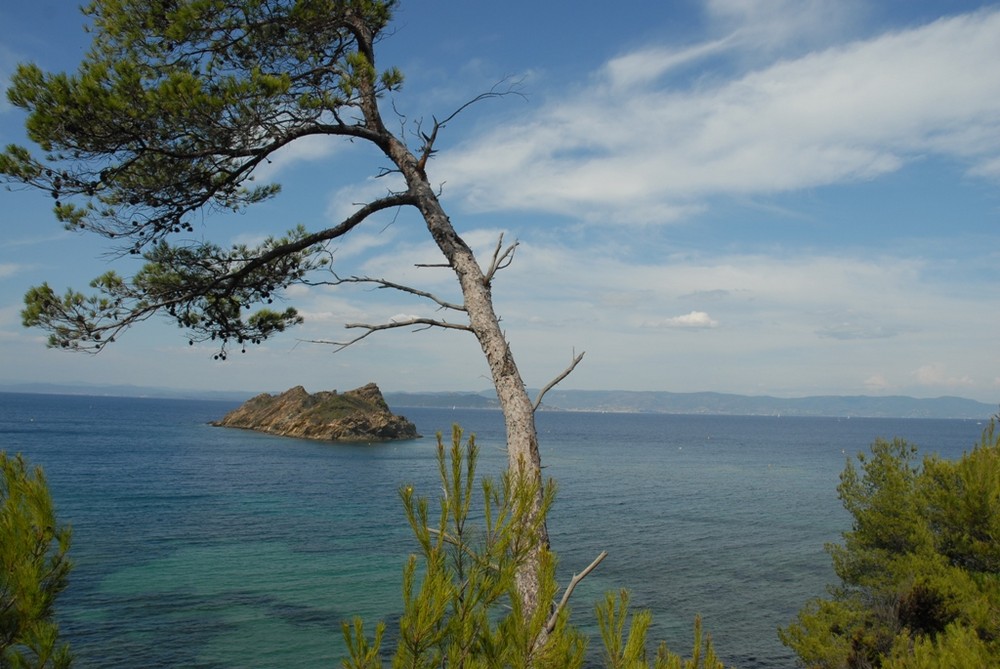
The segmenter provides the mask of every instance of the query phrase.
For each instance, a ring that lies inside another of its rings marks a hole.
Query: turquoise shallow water
[[[433,497],[437,489],[433,439],[375,446],[322,444],[207,426],[236,403],[193,401],[0,394],[0,449],[20,451],[45,468],[62,519],[74,525],[74,569],[70,587],[60,601],[61,625],[77,656],[77,667],[337,667],[342,653],[340,621],[356,615],[393,622],[398,614],[401,567],[412,545],[396,491],[404,482]],[[538,415],[543,462],[560,487],[549,528],[565,581],[605,549],[611,555],[574,594],[574,617],[584,628],[593,629],[593,604],[607,589],[630,588],[635,605],[654,610],[653,637],[686,649],[694,614],[701,613],[725,660],[744,669],[794,666],[794,658],[778,643],[775,628],[788,622],[806,599],[821,595],[832,576],[823,546],[848,526],[834,490],[847,457],[865,448],[876,436],[899,436],[951,458],[975,444],[984,426],[976,421],[679,416],[551,412]],[[428,436],[457,422],[479,436],[483,473],[497,475],[505,464],[501,415],[491,411],[400,409]]]

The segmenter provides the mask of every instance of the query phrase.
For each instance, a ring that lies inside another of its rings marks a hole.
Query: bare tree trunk
[[[377,145],[400,171],[429,231],[459,280],[470,327],[477,338],[489,365],[493,381],[505,419],[509,469],[526,480],[541,483],[541,465],[533,407],[493,307],[490,281],[484,273],[470,248],[454,229],[426,175],[425,162],[432,152],[433,139],[430,139],[420,160],[383,124],[373,79],[361,84],[359,102],[369,134],[367,138]],[[552,604],[539,602],[542,551],[548,547],[547,531],[542,524],[537,544],[516,576],[524,617],[531,618],[540,606]],[[372,66],[371,76],[374,77],[374,54],[371,31],[362,23],[356,26],[359,48]],[[534,507],[535,513],[540,513],[542,501],[542,486],[538,484]]]
[[[541,464],[533,406],[493,307],[491,286],[469,247],[457,234],[427,181],[424,177],[410,187],[416,191],[420,209],[429,230],[459,279],[471,327],[480,344],[489,365],[493,382],[505,419],[509,470],[537,484],[534,511],[540,512],[542,489]],[[540,583],[540,551],[548,546],[547,532],[543,523],[537,545],[518,574],[517,583],[525,617],[532,617],[539,606],[548,605],[539,601]]]

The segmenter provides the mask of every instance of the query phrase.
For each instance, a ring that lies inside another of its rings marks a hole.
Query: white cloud
[[[0,263],[0,278],[4,278],[15,275],[15,274],[23,269],[21,265],[14,263]]]
[[[880,374],[874,374],[866,379],[864,382],[864,387],[871,392],[883,392],[887,390],[891,387],[890,384],[884,375]]]
[[[350,322],[366,322],[369,318],[368,311],[361,305],[356,304],[351,295],[341,294],[338,290],[336,295],[331,294],[331,290],[311,289],[309,296],[300,296],[296,298],[297,309],[305,322],[305,327],[307,331],[316,326],[325,331],[329,329],[329,324],[340,325]]]
[[[644,323],[643,327],[659,327],[672,328],[695,329],[705,329],[717,327],[718,322],[711,318],[708,313],[701,311],[692,311],[690,313],[665,319],[660,321],[655,321]]]
[[[287,297],[295,299],[301,298],[309,295],[312,289],[308,286],[297,284],[293,284],[283,291]]]
[[[757,49],[774,50],[792,43],[816,43],[831,39],[851,24],[858,10],[858,2],[854,0],[708,0],[705,4],[706,13],[719,28],[732,31],[733,39]]]
[[[728,50],[733,47],[733,40],[724,38],[699,44],[683,49],[652,47],[624,54],[609,61],[601,72],[601,77],[607,81],[614,90],[621,91],[643,85],[651,84],[670,71],[696,62],[702,59]]]
[[[265,183],[274,180],[282,172],[300,163],[307,162],[314,162],[326,159],[332,156],[345,145],[342,138],[324,135],[314,135],[301,138],[287,145],[270,156],[270,160],[256,169],[255,176],[259,182]]]
[[[370,178],[363,182],[349,185],[337,190],[329,196],[326,212],[327,217],[331,223],[338,224],[359,210],[362,206],[387,195],[391,192],[399,192],[405,190],[405,185],[399,175],[392,174],[379,178]]]
[[[817,329],[817,335],[822,338],[828,338],[842,340],[891,338],[900,334],[899,330],[893,327],[885,325],[877,315],[869,314],[860,314],[852,312],[831,315],[828,320]]]
[[[985,177],[993,179],[1000,179],[1000,157],[982,160],[970,170],[970,174],[974,176]]]
[[[423,317],[413,314],[401,313],[397,313],[389,318],[387,322],[392,324],[409,322]]]
[[[385,228],[377,230],[365,228],[361,230],[353,230],[342,237],[337,239],[333,246],[334,259],[335,263],[357,257],[392,244],[396,239],[397,235],[392,228]]]
[[[720,194],[768,194],[878,177],[931,153],[964,160],[972,170],[993,171],[1000,149],[1000,80],[993,65],[1000,60],[1000,11],[982,11],[782,60],[728,80],[704,82],[684,90],[657,85],[655,78],[689,56],[649,47],[615,58],[586,89],[549,101],[527,118],[498,127],[454,150],[443,152],[435,164],[435,173],[474,210],[540,210],[605,222],[672,221],[703,205],[709,196]],[[720,48],[706,42],[705,51]]]
[[[913,372],[913,376],[918,384],[923,386],[953,388],[968,387],[975,385],[973,379],[966,375],[956,376],[949,371],[946,365],[939,363],[932,363],[921,366]]]

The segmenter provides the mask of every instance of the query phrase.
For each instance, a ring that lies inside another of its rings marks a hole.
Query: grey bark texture
[[[539,513],[542,504],[541,463],[533,406],[493,306],[491,285],[470,248],[455,230],[427,176],[425,167],[427,158],[431,153],[439,125],[436,125],[419,158],[401,141],[386,129],[378,107],[375,89],[373,84],[363,95],[362,106],[367,126],[379,138],[375,141],[401,173],[431,235],[459,281],[470,328],[478,340],[490,368],[492,379],[505,420],[509,469],[527,481],[538,483],[534,509]],[[539,606],[552,606],[539,601],[541,552],[548,547],[547,529],[542,525],[537,544],[518,572],[517,585],[525,617],[532,617]],[[366,31],[357,35],[373,66],[374,57],[370,34]]]

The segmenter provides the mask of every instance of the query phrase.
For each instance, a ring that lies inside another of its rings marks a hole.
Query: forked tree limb
[[[505,77],[492,86],[490,90],[480,94],[465,102],[442,120],[432,117],[433,124],[429,134],[422,131],[418,125],[417,131],[422,141],[422,145],[419,150],[419,155],[417,167],[426,177],[425,170],[428,159],[437,151],[434,147],[439,131],[460,114],[473,105],[484,100],[494,98],[500,98],[510,95],[525,96],[518,88],[520,81],[512,81],[510,77]]]
[[[489,284],[497,272],[510,266],[513,261],[513,255],[520,242],[515,242],[504,249],[503,246],[503,233],[501,233],[498,239],[496,247],[494,250],[490,266],[484,277],[484,281]]]
[[[546,624],[546,631],[550,634],[554,630],[560,613],[566,606],[573,592],[579,583],[597,567],[608,555],[607,551],[602,551],[583,571],[573,576],[562,597]]]
[[[570,374],[584,357],[585,351],[579,354],[574,356],[569,366],[558,375],[543,388],[539,393],[533,405],[533,411],[537,411],[545,394],[559,383]]]

